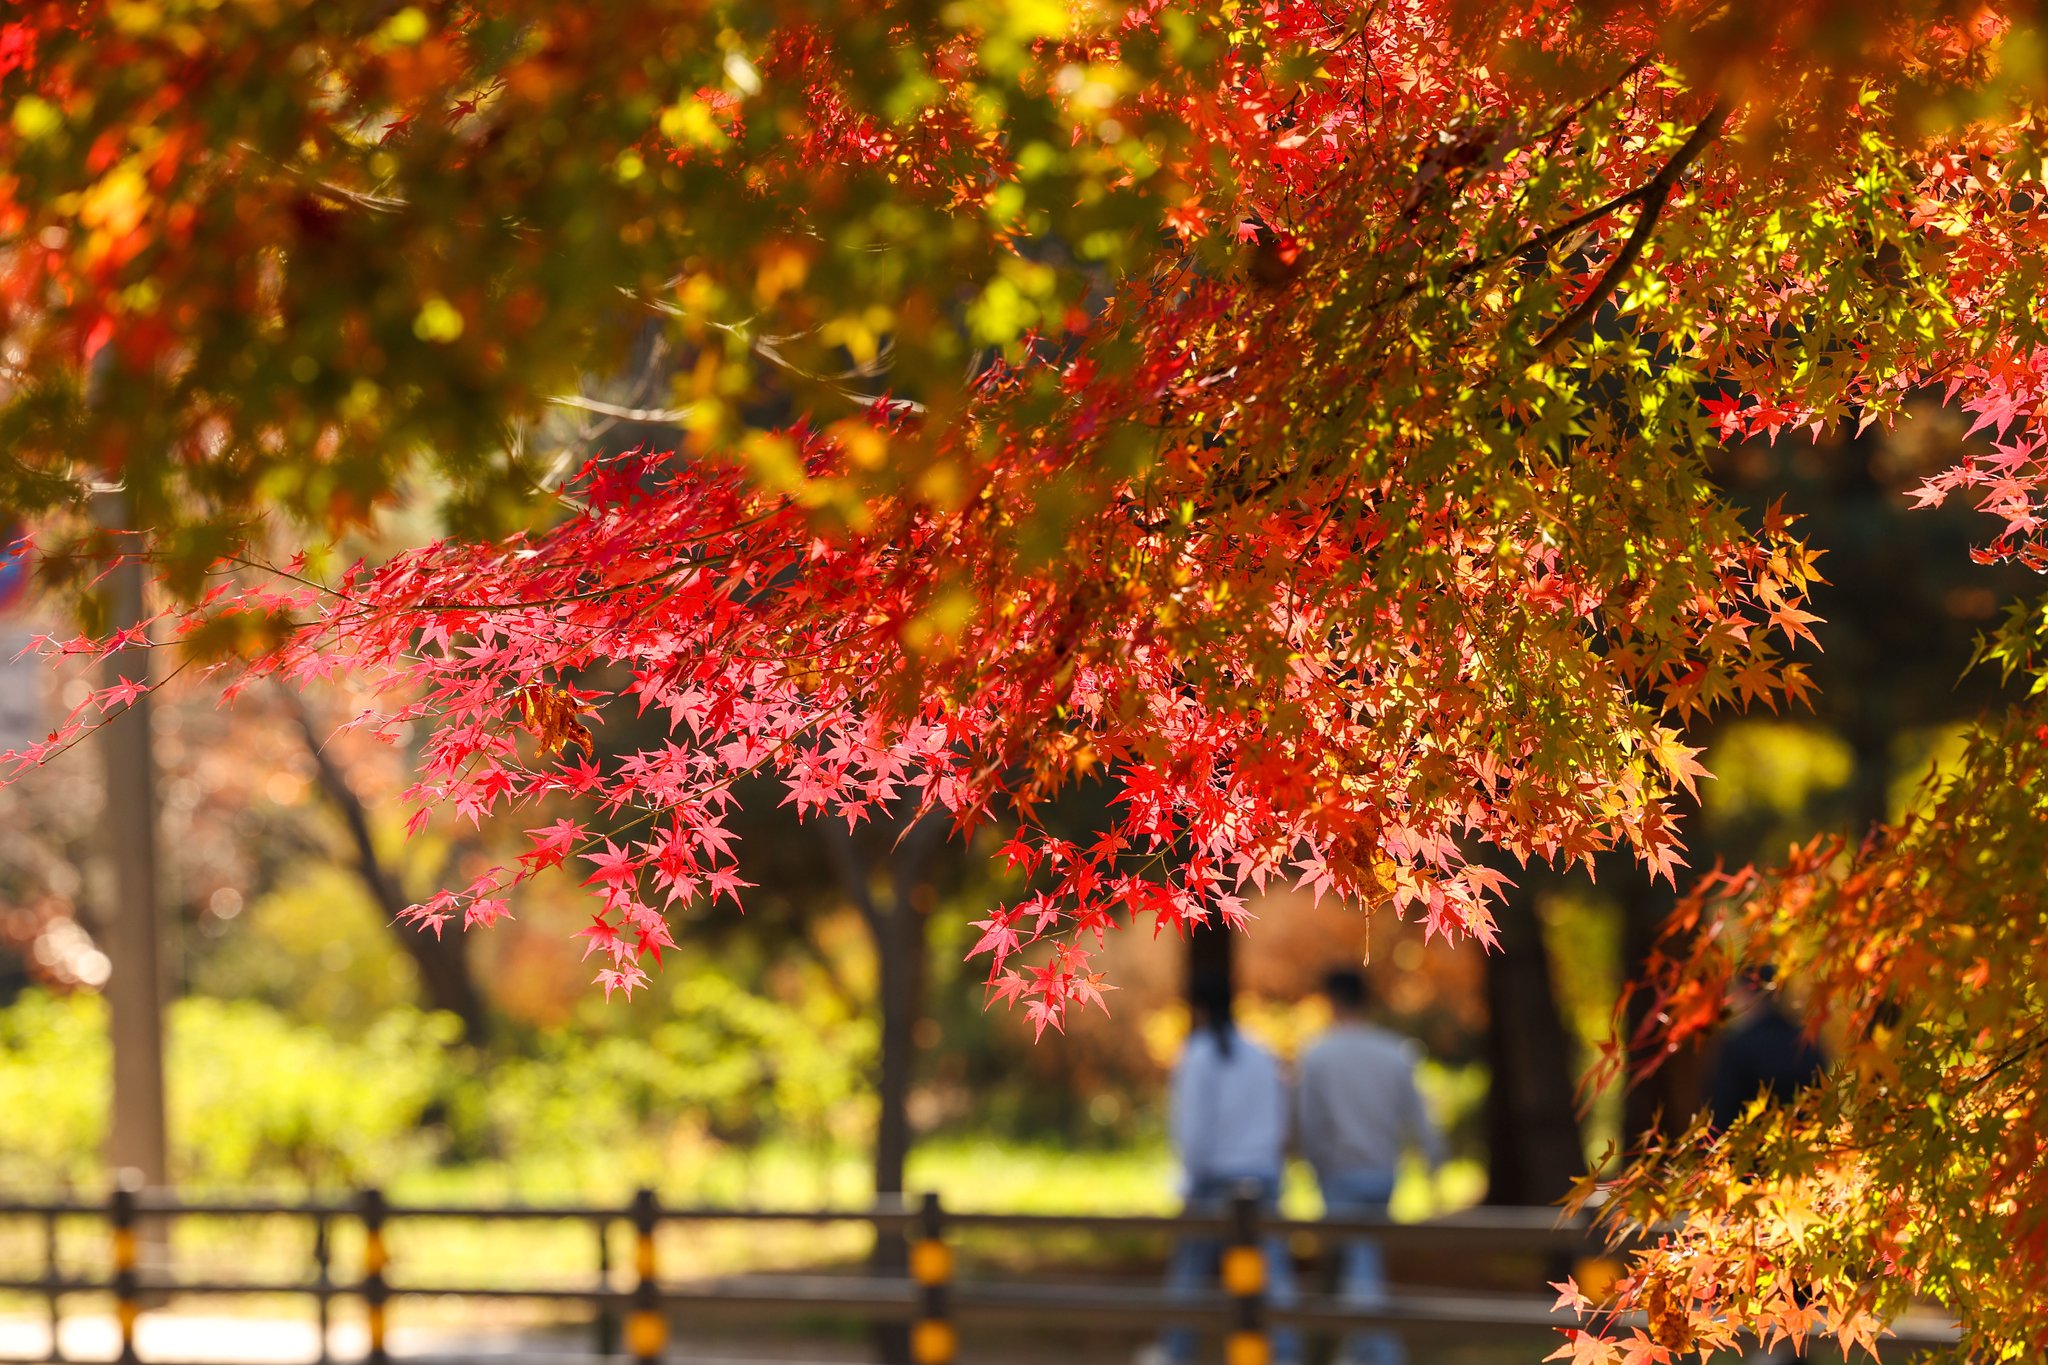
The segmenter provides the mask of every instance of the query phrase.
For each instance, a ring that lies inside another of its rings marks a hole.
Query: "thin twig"
[[[1565,130],[1580,119],[1591,108],[1617,91],[1629,80],[1652,63],[1652,54],[1644,53],[1636,58],[1616,76],[1563,114],[1547,129],[1532,140],[1548,142],[1560,137]]]

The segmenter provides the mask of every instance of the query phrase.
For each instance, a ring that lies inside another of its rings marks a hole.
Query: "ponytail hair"
[[[1192,979],[1189,985],[1189,1002],[1194,1011],[1203,1017],[1202,1021],[1211,1031],[1220,1055],[1227,1060],[1232,1055],[1234,1038],[1233,1003],[1229,980],[1223,977],[1204,973]]]

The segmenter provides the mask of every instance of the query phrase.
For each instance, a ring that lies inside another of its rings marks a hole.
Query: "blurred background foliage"
[[[195,743],[166,750],[166,782],[204,811],[168,844],[178,997],[168,1025],[174,1171],[191,1188],[338,1189],[373,1181],[397,1189],[616,1198],[645,1182],[680,1198],[857,1203],[869,1197],[860,1169],[875,1128],[878,981],[873,940],[826,870],[807,830],[767,815],[747,834],[754,888],[744,910],[694,908],[653,991],[608,1003],[589,987],[573,936],[586,917],[581,889],[565,876],[532,883],[511,921],[459,940],[490,1010],[488,1035],[470,1042],[454,1015],[429,1009],[417,964],[369,891],[283,705],[261,699],[226,713],[190,695],[166,705],[166,731]],[[1163,1079],[1187,1027],[1178,996],[1181,945],[1134,935],[1112,945],[1113,1014],[1082,1020],[1068,1038],[1034,1045],[1020,1017],[985,1005],[971,922],[1003,888],[973,874],[985,850],[964,850],[928,909],[927,1007],[917,1029],[913,1179],[956,1185],[963,1198],[1041,1206],[1171,1207],[1174,1187],[1162,1122]],[[100,1186],[108,1075],[104,1001],[35,957],[57,923],[92,930],[96,890],[83,849],[98,791],[37,778],[0,794],[10,842],[86,871],[11,895],[12,915],[42,904],[38,927],[15,936],[19,957],[0,1006],[0,1185],[18,1189]],[[1477,1197],[1476,1113],[1485,1095],[1473,963],[1402,928],[1374,966],[1392,1022],[1424,1038],[1435,1056],[1425,1081],[1466,1156],[1458,1177],[1405,1195],[1417,1211],[1441,1197]],[[1245,957],[1245,1025],[1290,1057],[1326,1022],[1319,1000],[1304,997],[1321,971],[1362,944],[1363,922],[1350,911],[1279,895]],[[342,738],[327,753],[378,810],[376,840],[390,874],[416,887],[451,861],[484,854],[434,829],[409,842],[400,837],[403,756]],[[240,854],[256,827],[275,855],[254,866]],[[1060,1163],[1093,1152],[1080,1186]],[[11,863],[26,889],[31,859]]]
[[[393,926],[394,905],[466,879],[498,856],[491,831],[440,824],[407,841],[402,792],[413,755],[334,730],[365,698],[259,692],[224,710],[200,687],[172,687],[158,713],[174,995],[169,1051],[175,1174],[192,1188],[337,1188],[374,1180],[401,1194],[615,1198],[646,1182],[673,1198],[755,1203],[865,1203],[875,1186],[863,1171],[876,1140],[881,1037],[876,905],[891,896],[893,833],[797,825],[769,787],[742,793],[746,908],[692,906],[677,915],[678,949],[640,999],[604,1002],[576,957],[585,894],[565,875],[526,886],[509,922],[439,944]],[[1781,498],[1827,555],[1815,712],[1729,716],[1695,734],[1713,773],[1692,826],[1692,866],[1774,860],[1792,842],[1896,813],[1997,682],[1967,667],[1974,639],[2016,587],[2008,571],[1971,564],[1969,515],[1905,511],[1901,490],[1965,435],[1932,406],[1896,433],[1836,442],[1751,443],[1716,456],[1729,496],[1758,507]],[[1235,965],[1246,1026],[1291,1058],[1325,1021],[1312,989],[1327,967],[1366,958],[1380,1016],[1426,1048],[1425,1086],[1458,1158],[1437,1183],[1411,1171],[1396,1206],[1410,1216],[1507,1191],[1498,1134],[1530,1131],[1523,1098],[1491,1081],[1548,1013],[1567,1053],[1548,1082],[1580,1167],[1620,1140],[1693,1112],[1699,1067],[1671,1066],[1648,1093],[1600,1096],[1573,1113],[1570,1083],[1611,1032],[1615,998],[1673,897],[1624,866],[1592,881],[1515,872],[1530,939],[1492,956],[1425,943],[1418,928],[1280,891],[1259,903]],[[986,1008],[972,922],[1010,891],[987,856],[1002,831],[934,853],[909,895],[923,942],[911,1080],[909,1188],[936,1188],[963,1205],[1158,1210],[1175,1204],[1161,1113],[1165,1075],[1185,1034],[1185,946],[1131,931],[1110,940],[1111,1008],[1036,1046],[1015,1012]],[[107,1068],[96,943],[108,897],[93,856],[100,797],[96,764],[69,761],[0,791],[0,1185],[99,1187]],[[646,744],[636,721],[601,728],[599,749]],[[1533,963],[1538,992],[1502,993],[1500,978]],[[49,705],[74,701],[83,681],[52,672]],[[1311,1184],[1297,1171],[1289,1207],[1314,1212]],[[1063,817],[1084,829],[1093,815],[1082,801]]]
[[[181,946],[183,991],[169,1022],[174,1167],[193,1188],[341,1189],[369,1182],[443,1195],[618,1198],[646,1183],[676,1198],[765,1203],[863,1203],[877,1045],[873,944],[848,908],[800,918],[773,897],[699,927],[643,998],[607,1004],[586,986],[572,943],[582,893],[565,880],[539,883],[513,920],[469,942],[495,1021],[487,1045],[468,1044],[455,1017],[421,1008],[418,971],[348,865],[320,852],[318,810],[299,805],[305,855],[274,870],[273,885],[245,900],[188,873]],[[975,886],[932,909],[929,1011],[920,1024],[912,1181],[970,1202],[1019,1207],[1171,1208],[1173,1170],[1162,1132],[1163,1078],[1188,1028],[1177,994],[1180,945],[1135,937],[1112,944],[1113,1014],[1081,1020],[1069,1037],[1034,1045],[1015,1015],[984,1009],[976,965],[962,960],[989,886]],[[0,1013],[0,1185],[18,1189],[101,1185],[108,1063],[104,1002],[94,992],[49,981],[15,988]],[[1459,1156],[1438,1183],[1409,1171],[1398,1204],[1411,1217],[1483,1194],[1486,1023],[1479,961],[1379,919],[1370,970],[1383,1016],[1429,1049],[1422,1083]],[[1851,766],[1841,739],[1814,724],[1760,720],[1728,726],[1717,740],[1702,820],[1720,839],[1784,843],[1843,800]],[[1313,979],[1365,931],[1352,913],[1283,894],[1268,902],[1241,958],[1244,1027],[1291,1059],[1328,1021]],[[1579,1064],[1608,1034],[1622,967],[1623,905],[1613,892],[1576,882],[1550,888],[1538,899],[1553,978]],[[1608,1095],[1585,1117],[1589,1156],[1621,1135],[1620,1097]],[[1946,747],[1946,732],[1914,736],[1903,748],[1931,763]],[[1297,1178],[1289,1203],[1303,1214],[1316,1209],[1311,1183]],[[405,856],[433,864],[443,856],[428,835]]]

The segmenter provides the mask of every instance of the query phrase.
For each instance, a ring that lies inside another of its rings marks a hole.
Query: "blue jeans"
[[[1168,1269],[1167,1287],[1170,1297],[1193,1300],[1216,1275],[1223,1241],[1214,1235],[1183,1237],[1177,1244]],[[1249,1183],[1259,1186],[1262,1215],[1276,1214],[1279,1190],[1277,1177],[1197,1177],[1188,1195],[1187,1213],[1212,1215],[1228,1208],[1231,1198]],[[1263,1239],[1267,1277],[1265,1302],[1274,1307],[1291,1306],[1297,1301],[1290,1258],[1284,1239],[1276,1235]],[[1168,1328],[1160,1340],[1166,1357],[1175,1365],[1190,1365],[1196,1359],[1197,1333],[1193,1327],[1179,1325]],[[1276,1329],[1269,1333],[1272,1365],[1298,1365],[1300,1358],[1299,1332],[1294,1329]]]
[[[1318,1172],[1326,1218],[1374,1218],[1385,1214],[1395,1185],[1395,1172],[1389,1168]],[[1362,1237],[1346,1239],[1342,1251],[1338,1296],[1347,1305],[1370,1308],[1385,1305],[1388,1295],[1382,1248],[1376,1240]],[[1403,1365],[1406,1356],[1401,1338],[1392,1332],[1383,1329],[1347,1333],[1339,1359],[1350,1365]]]

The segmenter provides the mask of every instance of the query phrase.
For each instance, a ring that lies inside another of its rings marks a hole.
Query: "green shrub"
[[[448,1056],[461,1031],[453,1017],[402,1009],[387,1011],[351,1042],[287,1020],[259,1003],[194,997],[179,1001],[173,1010],[168,1080],[176,1163],[186,1178],[207,1185],[243,1185],[278,1181],[324,1188],[385,1181],[436,1156],[440,1140],[426,1122],[465,1069]]]
[[[464,1127],[479,1121],[489,1129],[489,1149],[511,1163],[579,1184],[666,1183],[678,1176],[671,1166],[679,1151],[780,1140],[816,1146],[865,1137],[873,1108],[868,1086],[876,1040],[873,1021],[849,1015],[827,998],[811,997],[789,1004],[754,994],[708,965],[677,968],[670,1012],[638,1033],[561,1030],[536,1037],[529,1055],[497,1061],[462,1098]]]
[[[168,1023],[167,1081],[174,1178],[196,1188],[335,1188],[396,1180],[443,1163],[489,1161],[520,1185],[604,1189],[691,1180],[678,1166],[724,1148],[779,1142],[816,1150],[863,1143],[872,1122],[873,1023],[824,993],[783,1002],[750,992],[709,964],[678,970],[668,1012],[641,1021],[641,1031],[562,1029],[533,1036],[520,1055],[490,1058],[460,1045],[453,1017],[393,1007],[337,1032],[304,1023],[269,1002],[196,996],[175,1002]],[[0,1012],[0,1186],[36,1188],[103,1182],[110,1063],[105,1002],[97,996],[30,993]]]
[[[390,1178],[433,1157],[439,1141],[425,1120],[462,1075],[449,1050],[459,1031],[452,1019],[408,1010],[389,1011],[351,1042],[291,1021],[262,1003],[193,997],[178,1001],[170,1011],[166,1081],[176,1178],[199,1187],[274,1185],[334,1187]],[[103,1178],[110,1064],[105,1001],[87,994],[59,998],[32,991],[0,1013],[0,1181],[17,1188],[98,1182]]]
[[[110,1059],[104,1001],[93,995],[55,996],[33,990],[0,1012],[0,1178],[11,1187],[43,1188],[98,1180],[107,1127]]]

